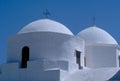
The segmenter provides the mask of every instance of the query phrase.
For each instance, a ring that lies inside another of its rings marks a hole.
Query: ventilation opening
[[[27,61],[29,61],[29,47],[26,46],[22,48],[22,55],[21,64],[21,68],[27,68]]]
[[[78,64],[78,68],[80,69],[84,68],[81,66],[81,52],[76,50],[76,63]]]

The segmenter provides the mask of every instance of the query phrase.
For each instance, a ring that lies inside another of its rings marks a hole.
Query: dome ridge
[[[42,19],[34,21],[27,25],[17,33],[19,34],[24,33],[37,32],[53,32],[60,33],[64,34],[73,35],[73,34],[67,27],[60,23],[53,20],[47,19]]]
[[[76,35],[84,39],[86,43],[97,43],[110,44],[119,44],[117,42],[109,33],[102,29],[98,27],[94,26],[87,28],[78,33],[78,35]]]

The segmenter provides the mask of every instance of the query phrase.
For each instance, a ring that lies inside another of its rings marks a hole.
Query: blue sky
[[[11,36],[15,34],[22,28],[29,23],[36,20],[45,18],[44,17],[43,12],[46,9],[48,9],[51,14],[50,19],[55,20],[62,23],[68,27],[75,35],[82,30],[93,25],[93,16],[97,17],[96,18],[96,25],[101,28],[105,30],[109,33],[116,39],[119,44],[120,42],[120,4],[120,0],[0,0],[0,39],[1,37],[0,44],[0,62],[5,62],[5,57],[7,53],[7,39]]]

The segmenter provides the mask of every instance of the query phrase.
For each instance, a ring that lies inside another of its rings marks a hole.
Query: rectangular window
[[[119,68],[120,66],[120,56],[118,56],[119,64]]]
[[[86,66],[86,57],[84,57],[84,66]]]
[[[78,64],[78,68],[81,69],[82,69],[81,62],[81,52],[76,50],[76,63]]]

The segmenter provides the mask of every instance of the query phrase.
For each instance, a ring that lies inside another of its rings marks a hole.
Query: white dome
[[[66,34],[70,35],[74,35],[73,34],[67,27],[60,23],[49,19],[40,19],[42,20],[38,20],[31,23],[26,26],[19,32],[17,33],[19,34],[24,33],[37,32],[54,32]]]
[[[114,38],[108,33],[102,29],[101,29],[97,27],[92,27],[88,28],[84,30],[79,33],[78,32],[78,36],[84,39],[86,43],[97,43],[110,44],[118,44]]]

